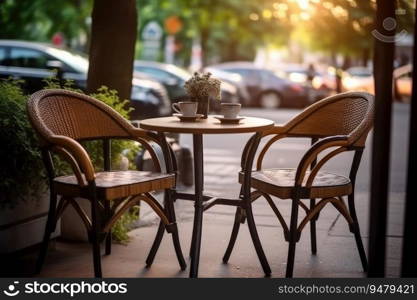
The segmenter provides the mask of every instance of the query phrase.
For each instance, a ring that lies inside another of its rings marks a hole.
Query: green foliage
[[[74,81],[72,80],[67,79],[62,82],[62,86],[61,88],[60,80],[56,77],[51,77],[43,79],[44,87],[46,89],[58,89],[62,88],[63,89],[81,93],[83,93],[82,90],[78,89],[74,87]]]
[[[42,41],[50,41],[54,33],[62,32],[68,44],[74,47],[79,46],[80,42],[80,37],[89,39],[89,17],[91,13],[93,0],[79,0],[61,1],[39,0],[1,0],[0,7],[0,39],[18,39]]]
[[[137,221],[139,217],[140,207],[138,206],[133,206],[130,210],[123,215],[115,224],[112,229],[112,239],[117,242],[122,244],[126,244],[130,239],[128,233],[129,229],[130,229],[133,222]]]
[[[108,87],[102,86],[97,91],[97,92],[90,95],[91,96],[99,100],[100,100],[110,106],[114,109],[120,114],[124,117],[128,119],[129,117],[129,113],[134,109],[132,108],[127,108],[130,101],[126,100],[122,100],[120,99],[116,90],[109,89]]]
[[[26,106],[27,96],[23,92],[20,86],[23,82],[9,79],[0,81],[0,144],[0,158],[1,162],[0,175],[0,206],[14,206],[16,202],[31,198],[36,199],[40,192],[46,191],[46,175],[38,148],[38,142],[26,115]],[[112,163],[114,167],[119,162],[122,152],[125,152],[131,164],[129,168],[134,168],[133,159],[140,149],[139,144],[131,141],[117,140],[111,143]],[[125,117],[127,117],[130,109],[126,107],[127,102],[119,99],[117,92],[102,86],[97,92],[91,95],[109,105]],[[118,242],[124,243],[128,242],[128,232],[132,223],[138,218],[138,208],[134,208],[126,213],[115,225],[113,231],[113,239]],[[83,143],[98,171],[103,169],[102,141],[92,141]],[[65,162],[54,156],[54,163],[58,175],[68,174],[72,173],[71,167]],[[59,81],[55,78],[47,78],[45,82],[45,88],[60,88]],[[72,81],[66,81],[62,83],[64,89],[82,92],[74,88]]]
[[[269,43],[278,46],[286,45],[296,28],[297,33],[295,37],[312,49],[337,54],[359,56],[372,49],[372,38],[371,33],[375,19],[376,1],[352,0],[332,0],[310,1],[310,5],[315,7],[315,12],[307,22],[293,17],[299,15],[301,11],[295,0],[181,0],[137,0],[139,30],[143,29],[144,25],[151,20],[158,21],[162,26],[167,17],[177,15],[183,23],[183,29],[175,35],[180,49],[176,54],[177,58],[185,64],[189,63],[192,40],[196,38],[201,39],[205,61],[249,60],[253,59],[257,48]],[[53,34],[61,31],[67,39],[67,44],[73,47],[89,46],[91,15],[93,0],[52,1],[48,0],[0,0],[0,38],[50,41]],[[404,29],[411,33],[413,24],[413,0],[395,0],[399,9],[405,10],[406,14],[397,15],[399,31]],[[281,4],[286,4],[287,10],[283,17],[279,16],[283,9],[275,9]],[[347,18],[338,14],[337,10],[347,12]],[[139,57],[142,45],[139,40],[137,47]],[[336,13],[332,12],[333,7],[337,7]]]
[[[372,35],[372,31],[375,27],[376,1],[350,0],[327,0],[325,1],[317,1],[310,4],[311,16],[308,21],[299,23],[299,36],[302,42],[312,49],[334,54],[350,55],[355,57],[368,56],[372,49],[374,39]],[[396,0],[398,9],[402,10],[406,13],[397,15],[398,26],[397,27],[398,32],[404,29],[411,32],[413,23],[413,15],[412,0]]]
[[[20,86],[21,81],[9,80],[0,80],[0,158],[1,162],[0,175],[0,206],[14,206],[17,200],[21,200],[26,199],[29,194],[35,198],[38,193],[44,190],[45,186],[42,182],[44,182],[45,176],[44,170],[37,144],[36,138],[26,115],[26,108],[25,106],[27,97],[23,92]]]
[[[148,22],[154,19],[163,25],[165,19],[170,16],[177,16],[183,21],[183,29],[175,35],[180,44],[181,49],[177,55],[185,62],[190,56],[190,51],[193,39],[200,39],[203,52],[203,59],[207,62],[213,60],[253,60],[257,47],[261,47],[267,43],[272,43],[276,45],[282,45],[286,43],[290,35],[291,27],[290,23],[280,19],[275,15],[263,17],[264,10],[273,11],[273,5],[277,2],[288,2],[284,0],[279,1],[261,0],[256,1],[250,0],[179,0],[175,1],[167,0],[136,0],[139,14],[139,30]],[[260,17],[256,20],[250,20],[251,13]]]

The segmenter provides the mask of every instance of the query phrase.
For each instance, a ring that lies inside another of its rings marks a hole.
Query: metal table
[[[225,205],[242,206],[242,199],[228,199],[208,196],[203,194],[204,186],[203,157],[203,134],[224,134],[255,133],[247,147],[254,149],[256,148],[264,131],[270,129],[274,126],[274,122],[267,119],[248,117],[244,119],[238,124],[221,124],[219,120],[210,116],[206,119],[201,119],[195,122],[182,122],[176,117],[168,117],[145,119],[140,122],[140,128],[157,132],[163,141],[166,133],[174,133],[193,134],[193,140],[194,170],[195,194],[179,192],[175,190],[171,191],[173,199],[190,200],[195,202],[194,222],[193,229],[191,249],[191,260],[190,277],[194,278],[198,276],[198,271],[201,242],[203,211],[217,204]],[[147,261],[152,261],[158,249],[164,233],[164,227],[160,225],[158,231]],[[244,149],[244,155],[254,156],[256,154],[250,149]],[[259,239],[255,228],[255,232],[251,231],[252,239]],[[167,171],[172,173],[172,164],[168,164]],[[172,153],[165,149],[164,154],[172,157]],[[251,169],[252,166],[242,166],[242,169]],[[252,159],[247,160],[252,162]]]

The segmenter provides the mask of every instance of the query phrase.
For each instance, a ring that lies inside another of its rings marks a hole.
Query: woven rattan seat
[[[260,171],[256,171],[252,173],[251,187],[282,199],[291,199],[295,182],[296,169],[265,169]],[[334,197],[348,195],[352,192],[352,187],[350,179],[344,176],[324,171],[319,171],[314,179],[312,186],[309,188],[301,187],[300,192],[300,198],[302,199]],[[239,172],[239,182],[243,183],[243,173]],[[306,178],[303,183],[305,185],[307,179],[310,173],[308,170],[306,173]]]
[[[99,198],[105,200],[111,200],[153,191],[171,188],[175,186],[175,174],[165,174],[141,171],[113,171],[109,172],[96,172],[96,190]],[[73,197],[87,197],[88,193],[88,188],[79,185],[76,176],[72,175],[67,176],[62,176],[54,178],[54,187],[58,194]]]
[[[111,252],[111,234],[113,225],[126,212],[141,201],[147,203],[161,219],[160,227],[172,234],[175,251],[181,268],[185,270],[186,264],[182,254],[170,188],[175,187],[175,174],[163,172],[154,148],[159,146],[163,150],[166,169],[173,164],[172,150],[165,139],[151,132],[136,128],[109,106],[98,100],[82,94],[70,91],[54,89],[38,91],[31,96],[27,104],[28,117],[38,136],[42,155],[49,178],[50,188],[50,205],[45,232],[37,264],[37,271],[40,272],[45,258],[51,233],[55,230],[57,222],[66,208],[70,205],[74,208],[86,228],[92,246],[94,263],[94,273],[96,277],[102,277],[100,243],[105,240],[105,252],[108,256]],[[111,171],[111,141],[115,139],[123,139],[137,142],[148,151],[154,163],[155,172],[132,171]],[[95,140],[102,144],[103,161],[102,172],[96,172],[88,153],[81,142]],[[57,155],[72,167],[73,175],[56,177],[52,155]],[[86,213],[78,203],[78,198],[85,198],[91,202],[91,217]],[[149,192],[164,190],[164,206]],[[150,266],[152,262],[148,259],[146,264]]]

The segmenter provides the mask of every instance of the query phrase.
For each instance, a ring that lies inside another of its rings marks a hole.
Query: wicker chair
[[[49,179],[50,189],[50,205],[45,233],[37,263],[37,273],[41,270],[46,254],[51,233],[55,230],[56,223],[68,205],[72,205],[81,218],[87,230],[89,239],[92,244],[94,267],[94,273],[97,278],[102,276],[101,263],[100,242],[106,240],[105,254],[111,254],[111,229],[116,220],[128,209],[142,200],[148,204],[158,215],[167,232],[171,233],[176,253],[181,269],[186,268],[180,245],[173,204],[171,200],[169,190],[175,186],[175,174],[171,172],[162,173],[160,163],[152,146],[149,142],[156,143],[164,149],[164,155],[167,171],[173,162],[169,146],[164,139],[157,135],[134,127],[114,110],[100,101],[90,97],[74,92],[62,90],[44,90],[35,93],[31,96],[27,104],[27,108],[29,119],[39,138],[42,155]],[[151,154],[157,172],[129,171],[111,171],[110,148],[112,139],[125,139],[137,141]],[[104,159],[104,171],[96,172],[87,153],[79,142],[88,140],[102,140]],[[52,153],[57,154],[71,165],[74,175],[55,177],[52,157]],[[91,220],[73,198],[78,197],[88,199],[91,203]],[[149,193],[156,190],[165,190],[164,207]]]
[[[372,95],[358,92],[350,92],[329,97],[318,102],[307,108],[284,126],[275,126],[272,130],[263,133],[262,137],[274,135],[265,145],[258,156],[256,171],[239,172],[239,181],[242,185],[242,191],[247,190],[247,206],[237,208],[234,224],[228,247],[223,258],[224,263],[228,262],[236,240],[240,225],[247,217],[252,236],[258,237],[252,213],[251,208],[251,203],[262,196],[267,200],[283,228],[285,240],[289,243],[286,277],[292,277],[293,271],[296,244],[299,240],[304,227],[310,222],[312,254],[316,254],[316,221],[322,208],[330,202],[348,222],[350,230],[354,235],[364,271],[367,271],[367,260],[361,238],[359,226],[355,209],[354,198],[355,179],[361,159],[367,136],[372,126],[374,113],[374,99]],[[296,169],[262,169],[262,161],[267,151],[274,142],[289,137],[312,138],[312,147],[305,153]],[[320,170],[328,160],[345,151],[354,151],[349,178],[336,174]],[[272,200],[271,196],[292,200],[291,217],[289,227]],[[252,165],[259,142],[255,142],[253,138],[246,145],[242,158],[242,165]],[[253,241],[264,272],[269,276],[271,271],[260,242],[256,237]],[[298,212],[300,206],[307,214],[298,225]],[[333,148],[331,152],[325,153],[320,160],[317,156],[325,150]],[[348,197],[348,209],[343,200],[343,195]],[[309,207],[300,200],[310,199]],[[245,170],[252,170],[251,166]],[[316,198],[321,200],[316,203]]]

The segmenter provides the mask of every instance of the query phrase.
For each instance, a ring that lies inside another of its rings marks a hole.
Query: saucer
[[[200,118],[204,116],[203,114],[197,114],[193,116],[183,116],[183,115],[179,113],[175,113],[172,115],[179,118],[181,122],[191,122],[195,121]]]
[[[226,118],[222,116],[214,116],[214,118],[218,119],[221,123],[226,124],[237,124],[245,117],[238,116],[235,118]]]

